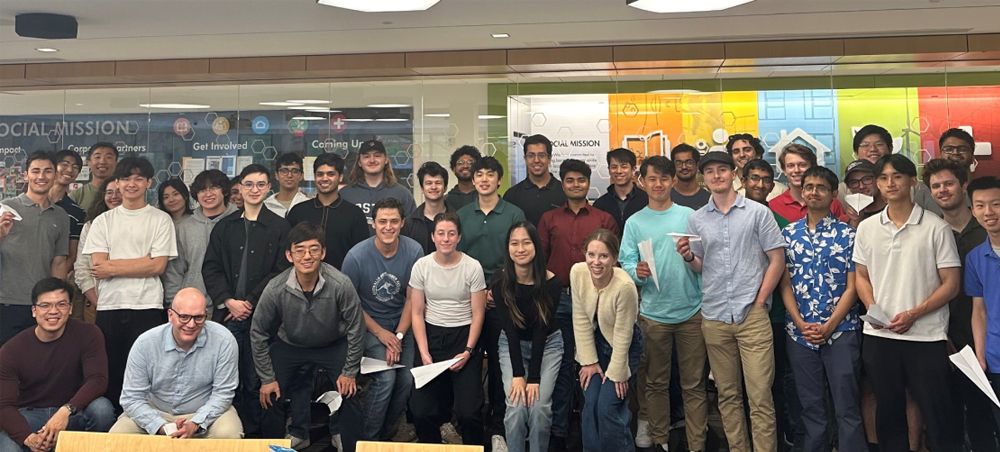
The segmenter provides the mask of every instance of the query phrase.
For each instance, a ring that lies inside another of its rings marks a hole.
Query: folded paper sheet
[[[318,397],[315,402],[319,403],[323,403],[327,405],[330,411],[331,416],[338,411],[342,404],[343,398],[338,392],[334,391],[327,391]]]
[[[868,308],[868,313],[859,317],[864,321],[880,328],[884,328],[891,322],[891,318],[875,303]]]
[[[949,356],[950,359],[962,373],[966,375],[994,404],[1000,407],[1000,402],[982,368],[979,364],[978,360],[970,346],[966,345],[960,352]]]
[[[370,374],[405,367],[404,365],[398,364],[391,366],[388,365],[386,361],[366,357],[362,357],[360,364],[360,374]]]
[[[651,239],[647,239],[637,243],[640,259],[648,264],[651,274],[652,281],[659,292],[660,288],[658,281],[657,269]]]
[[[676,244],[679,240],[679,239],[685,237],[689,238],[689,241],[692,242],[701,241],[701,237],[695,234],[679,233],[672,232],[667,234],[667,235],[672,237]]]
[[[5,213],[10,212],[13,216],[13,221],[22,221],[22,218],[16,210],[9,206],[0,203],[0,217]]]
[[[859,212],[873,203],[873,197],[860,193],[856,193],[854,194],[850,194],[845,197],[845,200],[850,207],[856,212]]]
[[[461,358],[455,358],[414,368],[410,370],[414,378],[415,389],[419,389],[450,368],[451,366],[460,361]]]

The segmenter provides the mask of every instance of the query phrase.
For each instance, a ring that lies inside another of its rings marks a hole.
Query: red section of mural
[[[976,142],[987,142],[992,144],[993,156],[975,156],[979,162],[975,175],[980,176],[989,175],[1000,176],[1000,160],[997,156],[1000,151],[1000,87],[994,86],[980,87],[918,88],[919,102],[919,124],[911,124],[911,128],[920,132],[922,146],[934,157],[939,157],[938,139],[943,132],[952,127],[970,126]]]

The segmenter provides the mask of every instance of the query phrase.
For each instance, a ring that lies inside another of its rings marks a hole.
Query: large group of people
[[[527,177],[500,195],[505,166],[469,145],[456,149],[447,168],[432,160],[415,169],[423,204],[398,182],[383,142],[362,142],[355,167],[334,153],[319,154],[308,169],[298,153],[279,154],[271,167],[250,163],[233,180],[214,168],[196,175],[189,186],[177,178],[159,183],[155,206],[146,203],[155,170],[146,158],[120,155],[111,143],[96,143],[86,154],[91,180],[70,191],[85,162],[75,151],[36,152],[26,158],[26,193],[0,202],[0,452],[53,450],[62,430],[216,438],[288,438],[298,451],[311,446],[311,402],[318,391],[336,391],[344,402],[328,419],[332,447],[353,452],[358,440],[392,441],[411,423],[417,442],[441,443],[451,424],[461,441],[497,451],[628,451],[636,449],[710,451],[709,413],[716,404],[723,428],[715,434],[733,451],[997,451],[1000,408],[949,363],[949,355],[969,346],[996,390],[1000,390],[1000,178],[975,174],[974,140],[961,129],[950,129],[939,139],[940,157],[924,162],[921,178],[913,161],[893,151],[891,135],[873,124],[859,130],[852,142],[857,160],[847,164],[842,180],[804,144],[788,144],[775,157],[783,184],[756,136],[733,134],[723,151],[702,152],[686,143],[640,162],[628,148],[607,152],[610,186],[593,204],[588,199],[593,169],[581,160],[566,159],[551,173],[553,143],[540,134],[523,139]],[[451,361],[450,368],[427,383],[415,384],[411,368]],[[389,369],[365,375],[361,359],[383,360]],[[309,198],[298,187],[311,169],[317,194]]]

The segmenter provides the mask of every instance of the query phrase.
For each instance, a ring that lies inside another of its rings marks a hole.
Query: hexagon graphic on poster
[[[62,140],[62,135],[59,128],[54,128],[48,132],[47,137],[50,144],[57,144]]]
[[[273,146],[266,146],[262,152],[264,160],[271,161],[275,159],[277,155],[277,149]]]
[[[411,172],[412,173],[408,174],[404,180],[404,182],[408,187],[408,188],[412,189],[417,186],[417,177],[415,173]]]
[[[460,132],[460,129],[458,125],[454,123],[450,123],[448,129],[447,136],[452,139],[457,138]]]
[[[486,142],[483,146],[482,155],[485,156],[495,157],[497,153],[497,146],[492,142]]]
[[[532,114],[531,118],[531,122],[532,126],[536,127],[540,127],[544,126],[547,121],[547,118],[544,112],[537,112]]]

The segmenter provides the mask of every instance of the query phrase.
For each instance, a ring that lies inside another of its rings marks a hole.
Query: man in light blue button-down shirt
[[[206,322],[206,297],[196,288],[186,288],[177,293],[168,312],[169,323],[150,329],[138,338],[129,353],[121,398],[124,413],[111,429],[109,433],[160,434],[181,438],[201,436],[212,438],[242,438],[242,425],[232,403],[238,379],[238,350],[235,338],[227,328],[214,322]]]

